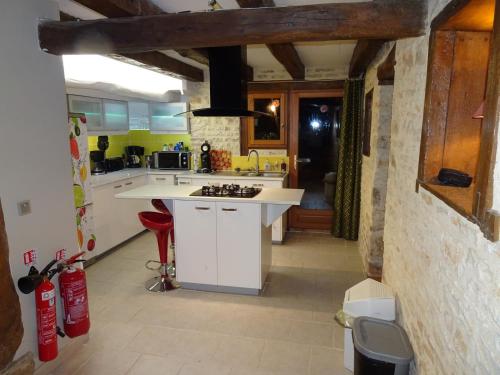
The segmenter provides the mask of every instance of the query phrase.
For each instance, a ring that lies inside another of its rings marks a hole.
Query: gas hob
[[[250,198],[254,197],[261,192],[262,189],[253,187],[246,187],[248,186],[241,187],[240,185],[232,184],[225,184],[221,186],[204,186],[200,189],[190,194],[190,196],[202,196],[225,197]]]

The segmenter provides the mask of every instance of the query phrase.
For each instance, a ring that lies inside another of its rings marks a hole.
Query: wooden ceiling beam
[[[350,61],[349,72],[349,78],[357,78],[363,75],[370,64],[376,56],[378,52],[386,41],[386,40],[375,39],[373,40],[358,40],[354,50]]]
[[[291,43],[283,43],[281,44],[267,44],[268,48],[272,54],[285,68],[290,75],[294,80],[301,80],[305,79],[305,67],[300,58],[293,44]]]
[[[394,0],[380,2],[376,1],[356,3],[338,3],[298,6],[227,10],[210,12],[167,14],[125,18],[91,20],[75,22],[41,21],[39,25],[39,39],[42,50],[52,54],[111,53],[135,53],[156,50],[184,48],[197,48],[254,44],[290,43],[296,41],[314,41],[368,39],[394,39],[419,36],[425,34],[426,1],[418,0],[394,1]]]
[[[195,82],[203,82],[204,78],[203,70],[197,68],[168,56],[160,52],[153,51],[135,54],[111,55],[109,56],[113,58],[127,63],[143,67],[146,64],[147,68],[179,79],[184,79]],[[65,21],[76,20],[76,18],[63,12],[60,12],[60,19]]]
[[[305,67],[292,43],[283,43],[279,44],[266,44],[272,54],[285,68],[292,78],[296,80],[303,80],[305,77]],[[275,6],[274,0],[236,0],[241,8],[248,8],[271,7]]]
[[[379,85],[393,85],[395,76],[395,67],[396,63],[395,56],[396,45],[394,45],[392,49],[384,61],[378,66],[377,71],[377,76]]]
[[[149,16],[153,15],[168,14],[150,0],[73,0],[78,3],[108,18],[115,18],[137,16]],[[186,57],[204,65],[208,65],[208,52],[203,49],[181,49],[176,50],[182,57]]]

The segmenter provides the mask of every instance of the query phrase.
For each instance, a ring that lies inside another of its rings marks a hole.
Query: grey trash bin
[[[398,325],[392,322],[369,317],[359,317],[354,320],[353,327],[353,338],[355,351],[354,356],[354,375],[407,375],[409,372],[409,367],[410,363],[413,358],[413,352],[408,338],[404,330]]]

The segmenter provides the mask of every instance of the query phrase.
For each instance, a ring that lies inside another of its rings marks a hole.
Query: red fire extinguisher
[[[53,284],[46,275],[42,282],[35,290],[36,306],[39,360],[44,361],[50,361],[56,358],[58,353],[56,311],[55,288]]]
[[[63,303],[64,317],[64,333],[71,338],[77,337],[85,334],[89,331],[90,325],[88,299],[87,292],[85,271],[79,268],[74,267],[74,263],[80,260],[76,259],[85,253],[81,252],[73,256],[63,263],[63,269],[60,274],[59,279],[59,283],[61,298]]]
[[[55,288],[50,280],[57,272],[57,270],[51,270],[52,266],[58,261],[52,260],[40,273],[35,267],[31,267],[30,271],[28,275],[19,279],[18,284],[19,288],[23,293],[28,294],[35,290],[38,343],[39,359],[42,361],[50,361],[57,357],[58,351],[57,334],[61,334],[57,328],[56,317],[56,309]]]

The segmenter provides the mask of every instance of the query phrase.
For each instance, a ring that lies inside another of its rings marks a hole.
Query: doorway
[[[329,90],[327,91],[303,91],[291,93],[290,124],[290,187],[306,189],[300,207],[293,207],[290,211],[290,228],[301,230],[330,230],[333,214],[333,206],[338,160],[338,154],[343,90]]]

